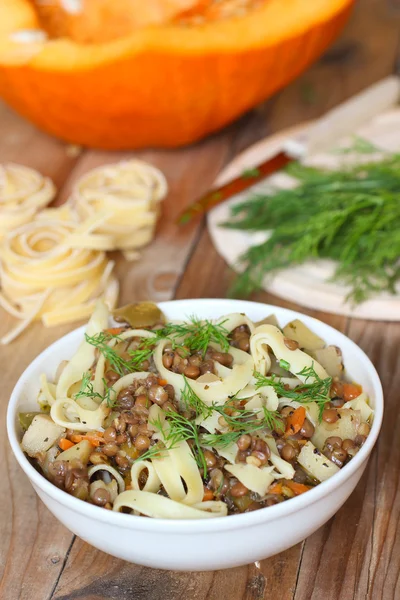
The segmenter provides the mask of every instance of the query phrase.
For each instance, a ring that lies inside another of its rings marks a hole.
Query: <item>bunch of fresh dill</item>
[[[252,247],[240,258],[239,267],[240,272],[229,293],[234,296],[245,296],[261,286],[265,276],[309,260],[321,258],[337,261],[333,279],[349,287],[348,300],[354,304],[362,303],[374,293],[383,292],[396,293],[395,287],[400,277],[400,154],[387,156],[381,161],[354,166],[337,171],[318,170],[294,163],[287,168],[288,173],[299,180],[298,188],[286,190],[276,190],[273,195],[258,195],[233,206],[231,220],[223,225],[230,228],[252,231],[269,231],[271,235],[264,243]]]

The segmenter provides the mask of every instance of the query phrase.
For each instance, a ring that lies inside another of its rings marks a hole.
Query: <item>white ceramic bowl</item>
[[[361,349],[344,335],[327,325],[310,317],[278,307],[245,301],[207,299],[203,300],[186,300],[161,303],[160,307],[170,319],[178,319],[195,314],[201,317],[213,318],[232,312],[243,312],[256,321],[274,312],[282,326],[294,318],[299,318],[326,341],[341,348],[347,375],[361,384],[370,397],[375,413],[374,423],[366,442],[350,463],[334,476],[307,493],[283,503],[245,514],[207,520],[171,520],[146,518],[111,512],[79,500],[58,489],[38,473],[24,456],[19,444],[21,437],[17,416],[19,410],[37,410],[36,399],[39,388],[39,376],[43,371],[51,378],[61,360],[71,358],[82,338],[84,328],[79,328],[54,343],[37,357],[25,371],[16,384],[9,403],[7,422],[9,440],[15,456],[39,496],[51,512],[72,532],[102,551],[131,562],[156,568],[182,570],[212,570],[237,566],[266,558],[289,548],[313,533],[338,511],[354,489],[362,475],[380,430],[383,413],[383,395],[379,378],[373,365]]]

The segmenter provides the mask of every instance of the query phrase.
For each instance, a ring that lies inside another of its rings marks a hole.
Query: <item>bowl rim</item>
[[[382,385],[378,374],[372,362],[362,349],[343,333],[322,321],[296,311],[269,304],[244,300],[216,299],[195,299],[175,300],[156,303],[161,309],[167,311],[170,305],[193,309],[193,304],[200,304],[206,308],[210,305],[218,310],[218,306],[230,305],[233,312],[246,312],[246,307],[265,307],[266,311],[278,312],[278,318],[301,318],[308,324],[330,330],[344,339],[357,362],[362,362],[370,373],[375,400],[374,419],[371,429],[366,441],[354,458],[337,473],[329,479],[321,483],[306,493],[279,504],[242,514],[194,520],[186,519],[172,519],[146,518],[106,510],[78,499],[59,489],[38,472],[31,464],[22,451],[16,432],[15,421],[20,394],[32,371],[61,345],[75,338],[84,331],[85,325],[77,328],[55,341],[38,355],[26,368],[19,378],[11,394],[7,410],[7,435],[15,458],[35,489],[39,488],[42,492],[61,505],[76,513],[109,525],[155,533],[171,533],[188,534],[214,532],[253,527],[261,523],[283,518],[319,501],[336,487],[343,484],[362,467],[364,462],[368,459],[377,439],[382,424],[384,404]]]

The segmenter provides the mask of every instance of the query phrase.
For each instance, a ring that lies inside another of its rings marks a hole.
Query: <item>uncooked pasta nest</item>
[[[0,250],[2,291],[0,295],[0,305],[20,322],[0,340],[4,344],[9,343],[25,330],[33,320],[41,319],[45,326],[51,326],[86,318],[93,310],[95,300],[102,296],[111,309],[116,305],[118,294],[118,282],[112,274],[114,263],[108,260],[103,249],[110,242],[106,237],[92,233],[98,224],[92,218],[82,223],[68,206],[45,211],[34,218],[32,222],[21,226],[10,233],[4,239]],[[97,222],[101,221],[103,217],[99,216]]]
[[[159,211],[159,203],[166,195],[168,189],[166,180],[161,171],[143,161],[135,160],[130,160],[115,164],[103,166],[90,171],[77,182],[70,200],[82,219],[101,213],[107,217],[97,231],[112,237],[115,250],[122,250],[126,259],[131,260],[138,258],[138,249],[149,243],[153,237]]]
[[[11,342],[35,320],[39,319],[48,327],[87,318],[93,310],[95,301],[101,297],[106,301],[110,309],[114,308],[118,297],[118,283],[112,272],[115,263],[106,257],[105,251],[122,250],[125,257],[130,260],[139,258],[138,249],[152,240],[159,210],[159,204],[167,192],[167,182],[159,170],[142,161],[132,160],[93,169],[78,181],[71,197],[63,207],[42,210],[55,196],[55,188],[51,181],[31,169],[14,165],[0,166],[0,280],[1,284],[0,305],[20,322],[0,340],[4,344]]]
[[[55,187],[51,180],[32,169],[19,165],[10,163],[8,164],[0,165],[0,240],[9,232],[22,225],[31,221],[37,212],[49,204],[54,198],[56,191]]]

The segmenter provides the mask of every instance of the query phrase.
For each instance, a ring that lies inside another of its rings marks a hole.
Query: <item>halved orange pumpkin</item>
[[[0,4],[0,96],[19,112],[44,130],[69,142],[110,149],[156,146],[173,147],[192,142],[220,128],[270,96],[294,78],[322,53],[341,30],[354,0],[259,0],[243,14],[220,19],[212,17],[213,0],[196,0],[200,10],[196,16],[196,2],[184,2],[182,13],[171,14],[167,23],[151,23],[121,37],[104,26],[104,37],[98,27],[92,36],[96,41],[76,41],[72,27],[68,37],[46,37],[41,29],[42,25],[33,0],[3,0]],[[223,0],[222,4],[228,5],[234,0]]]

